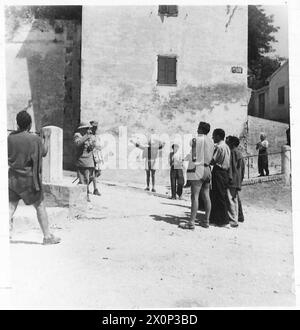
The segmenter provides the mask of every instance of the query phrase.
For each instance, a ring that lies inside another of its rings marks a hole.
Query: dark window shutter
[[[167,83],[170,84],[175,84],[177,83],[176,78],[176,58],[168,58],[167,65]]]
[[[158,78],[157,80],[159,84],[166,84],[166,68],[167,58],[158,56]]]
[[[178,14],[178,6],[174,5],[169,5],[171,6],[166,6],[168,7],[167,11],[170,16],[177,16]]]
[[[167,14],[168,12],[168,6],[166,5],[159,5],[159,14]]]
[[[176,78],[176,63],[177,61],[176,57],[158,56],[158,73],[157,80],[158,84],[161,84],[174,85],[177,83]]]

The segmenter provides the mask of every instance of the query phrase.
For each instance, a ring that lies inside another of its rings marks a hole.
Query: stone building
[[[266,119],[271,120],[277,121],[285,123],[289,123],[290,118],[289,111],[289,63],[290,62],[286,61],[267,79],[268,85],[261,88],[252,92],[251,99],[249,105],[249,115]]]
[[[247,117],[247,6],[118,6],[104,7],[83,7],[82,20],[82,59],[81,116],[84,120],[98,119],[104,131],[117,132],[120,125],[126,125],[130,132],[142,132],[154,127],[159,132],[170,133],[194,133],[200,120],[208,120],[213,128],[222,127],[230,134],[241,134]]]
[[[71,169],[73,164],[72,149],[72,134],[80,120],[99,120],[102,132],[117,134],[119,126],[127,126],[129,133],[146,132],[155,127],[157,133],[194,133],[200,120],[205,120],[211,123],[212,128],[221,127],[229,134],[243,134],[247,116],[248,93],[247,84],[247,6],[94,6],[75,7],[72,15],[63,15],[58,11],[51,16],[35,14],[34,19],[16,26],[11,37],[6,41],[8,129],[14,129],[15,114],[27,104],[28,99],[33,99],[33,107],[32,111],[36,130],[45,125],[55,125],[64,129],[64,168]]]

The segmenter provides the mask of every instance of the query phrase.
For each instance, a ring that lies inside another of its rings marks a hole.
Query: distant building
[[[289,113],[289,64],[287,60],[286,62],[279,67],[267,80],[268,81],[268,85],[261,88],[252,92],[251,98],[249,104],[249,115],[266,119],[278,121],[285,123],[289,123],[290,118]]]

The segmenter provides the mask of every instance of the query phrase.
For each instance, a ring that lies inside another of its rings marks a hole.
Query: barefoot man
[[[48,150],[49,132],[45,130],[42,132],[43,140],[34,134],[29,133],[32,123],[31,117],[25,109],[17,114],[16,120],[18,126],[18,130],[11,133],[8,137],[8,162],[9,170],[8,174],[9,180],[9,208],[10,230],[11,237],[13,223],[12,219],[20,199],[22,199],[26,205],[33,205],[36,209],[38,221],[42,230],[44,236],[43,243],[44,245],[60,243],[60,239],[50,233],[49,228],[48,217],[43,200],[42,179],[42,157],[46,156]]]

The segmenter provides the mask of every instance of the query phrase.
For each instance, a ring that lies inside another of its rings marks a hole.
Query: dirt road
[[[243,195],[246,222],[237,229],[228,229],[212,227],[208,230],[197,226],[194,232],[181,230],[177,227],[179,219],[186,219],[189,214],[189,203],[185,201],[174,201],[149,195],[142,192],[114,187],[103,186],[101,198],[94,195],[85,219],[69,220],[64,219],[66,213],[56,209],[49,210],[52,227],[57,235],[62,236],[62,243],[56,246],[44,246],[37,244],[41,242],[41,234],[34,222],[24,223],[24,207],[16,216],[15,232],[11,246],[11,254],[13,279],[9,297],[2,305],[20,308],[176,308],[231,306],[292,306],[296,303],[293,291],[293,261],[292,228],[289,191],[277,184],[268,184],[245,187]]]

